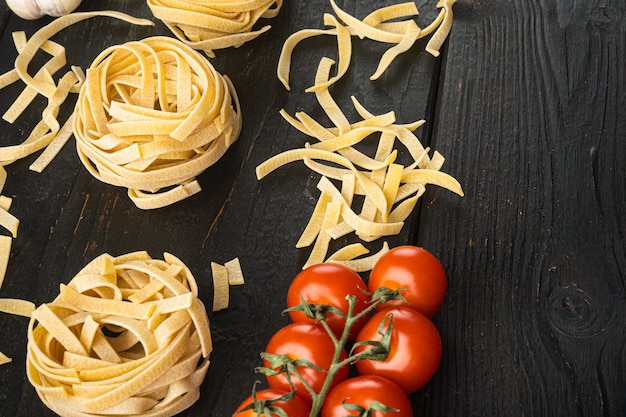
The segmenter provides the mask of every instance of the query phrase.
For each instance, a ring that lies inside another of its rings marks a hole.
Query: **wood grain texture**
[[[350,118],[356,117],[349,100],[352,94],[375,114],[395,110],[401,123],[423,118],[428,122],[417,132],[423,141],[446,156],[445,170],[460,180],[466,194],[463,198],[432,187],[400,235],[390,239],[390,244],[412,243],[424,246],[440,258],[449,276],[449,291],[443,306],[434,319],[444,339],[444,358],[433,381],[412,397],[416,416],[622,416],[626,408],[626,288],[626,123],[621,114],[626,105],[626,3],[616,0],[459,0],[454,8],[455,26],[438,60],[424,52],[423,42],[398,59],[380,81],[368,81],[385,46],[366,41],[355,42],[353,61],[348,74],[332,91]],[[199,402],[182,415],[228,417],[259,377],[253,371],[272,332],[288,322],[282,313],[287,287],[309,254],[294,247],[317,199],[317,179],[301,163],[288,165],[258,182],[253,169],[271,155],[303,145],[307,140],[280,117],[278,110],[305,111],[323,121],[323,116],[312,95],[303,92],[312,82],[319,58],[337,53],[332,37],[308,41],[295,51],[290,93],[276,79],[276,64],[283,41],[296,30],[322,27],[322,13],[332,11],[327,0],[287,1],[268,33],[241,48],[219,51],[212,65],[232,79],[240,96],[244,122],[243,133],[224,158],[199,177],[203,192],[163,210],[141,211],[126,197],[126,191],[96,181],[81,165],[71,142],[41,175],[28,170],[33,156],[6,166],[9,176],[3,193],[14,198],[11,212],[22,221],[0,297],[26,298],[38,304],[51,300],[84,264],[104,251],[114,255],[145,249],[155,258],[168,250],[182,259],[198,278],[201,297],[211,305],[210,263],[240,257],[247,284],[233,290],[230,309],[210,315],[215,348]],[[0,350],[13,358],[13,363],[0,367],[0,416],[51,416],[24,376],[26,319],[4,315],[0,317]],[[66,30],[54,38],[67,47],[68,62],[85,67],[105,46],[168,32],[159,21],[153,29],[99,17]],[[10,69],[15,55],[10,32],[23,29],[30,35],[49,19],[27,23],[10,14],[3,1],[0,5],[0,73]],[[18,144],[38,119],[37,104],[13,125],[0,124],[0,145]],[[151,19],[144,1],[84,1],[81,10],[111,8]],[[337,4],[359,18],[392,1],[344,0]],[[435,1],[418,1],[420,23],[436,16]],[[0,112],[4,112],[20,91],[13,87],[0,91]]]
[[[625,8],[615,2],[477,1],[457,4],[455,26],[443,66],[443,79],[433,142],[446,156],[468,194],[458,205],[442,193],[433,198],[421,215],[419,240],[437,246],[452,279],[448,300],[439,317],[443,325],[447,359],[436,383],[431,386],[436,409],[450,415],[621,416],[626,408],[622,387],[626,376],[624,278],[624,217],[625,212],[624,119],[618,115],[626,97],[624,90]]]

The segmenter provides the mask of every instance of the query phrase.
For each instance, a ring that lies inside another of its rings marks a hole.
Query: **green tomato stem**
[[[327,395],[328,395],[334,379],[339,370],[357,361],[367,350],[361,353],[350,356],[343,360],[341,360],[342,353],[347,345],[350,333],[355,323],[370,313],[379,305],[389,300],[387,296],[381,296],[376,298],[361,312],[354,314],[356,299],[353,295],[348,297],[349,306],[343,331],[340,338],[338,339],[324,318],[320,320],[321,325],[325,328],[335,347],[335,350],[332,362],[323,385],[318,394],[316,393],[305,383],[313,398],[311,411],[309,417],[318,417]]]

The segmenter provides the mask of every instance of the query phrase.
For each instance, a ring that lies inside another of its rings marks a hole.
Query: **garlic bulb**
[[[46,15],[58,17],[72,12],[79,6],[82,0],[6,0],[7,6],[18,16],[27,20],[32,20],[40,18]]]

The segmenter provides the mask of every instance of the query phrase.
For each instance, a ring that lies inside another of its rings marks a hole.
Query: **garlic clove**
[[[6,0],[7,5],[15,14],[23,19],[28,20],[34,20],[42,17],[46,14],[41,11],[38,5],[36,0]]]
[[[79,6],[82,0],[6,0],[7,6],[18,16],[27,20],[33,20],[38,19],[46,15],[57,17],[71,13]]]
[[[80,4],[82,0],[34,0],[37,4],[38,8],[45,14],[51,16],[57,17],[68,14],[74,11]]]

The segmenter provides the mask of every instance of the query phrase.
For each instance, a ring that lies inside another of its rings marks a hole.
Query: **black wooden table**
[[[447,157],[443,170],[458,178],[465,191],[463,199],[438,187],[430,187],[400,234],[388,239],[391,246],[407,243],[422,245],[440,258],[448,274],[449,288],[444,304],[434,319],[442,334],[444,350],[441,366],[431,383],[412,397],[417,416],[623,416],[626,411],[626,121],[626,2],[614,0],[458,0],[452,32],[438,59],[424,52],[425,40],[398,59],[380,81],[368,80],[385,46],[367,41],[354,42],[353,62],[346,77],[332,91],[349,116],[351,94],[375,114],[393,110],[402,124],[424,118],[426,123],[417,133],[424,143]],[[318,39],[295,51],[290,93],[276,79],[276,64],[284,40],[298,29],[323,27],[322,13],[332,11],[326,0],[287,1],[268,33],[238,49],[218,51],[212,65],[232,79],[240,96],[244,124],[241,136],[222,159],[198,178],[203,192],[166,208],[144,211],[135,207],[123,190],[95,180],[80,164],[72,140],[41,175],[28,169],[35,155],[6,166],[8,177],[3,194],[14,199],[10,212],[21,220],[0,297],[16,297],[40,304],[52,300],[60,289],[85,263],[104,252],[114,255],[145,249],[155,258],[169,251],[184,261],[198,278],[201,296],[209,306],[212,298],[211,265],[239,257],[247,283],[231,290],[230,308],[210,315],[214,348],[199,402],[182,415],[226,417],[251,390],[260,354],[272,333],[289,321],[282,313],[287,286],[308,257],[308,250],[294,247],[317,199],[316,178],[303,164],[290,164],[258,182],[254,168],[268,157],[302,145],[308,139],[287,124],[278,113],[281,108],[320,115],[313,96],[302,89],[312,82],[319,57],[335,53],[332,39]],[[107,18],[97,18],[74,25],[53,38],[66,47],[68,62],[84,67],[107,46],[158,34],[171,35],[141,0],[111,1],[85,1],[80,10],[114,9],[156,21],[154,27],[135,26]],[[26,318],[1,314],[0,319],[0,349],[14,361],[0,367],[0,416],[51,416],[25,377]],[[23,29],[29,36],[51,19],[28,22],[11,15],[3,1],[0,7],[0,74],[11,69],[16,55],[10,33]],[[15,124],[0,121],[0,145],[20,143],[40,117],[36,102]],[[374,9],[394,2],[348,0],[337,3],[360,19]],[[430,22],[437,14],[434,1],[421,0],[418,22]],[[7,109],[23,86],[0,90],[0,113]]]

